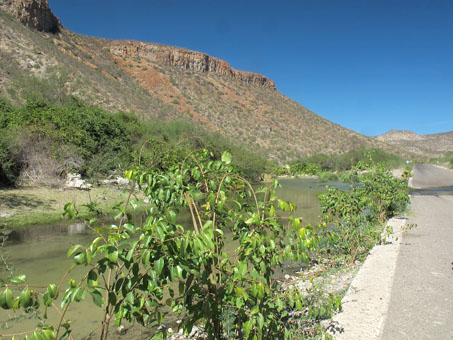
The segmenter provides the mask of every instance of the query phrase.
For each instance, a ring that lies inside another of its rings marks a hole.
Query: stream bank
[[[101,216],[108,216],[114,213],[114,207],[127,199],[128,193],[121,188],[111,186],[103,185],[94,187],[89,190],[70,189],[41,187],[23,187],[7,189],[0,189],[0,226],[6,227],[7,229],[34,225],[52,224],[63,221],[62,214],[65,203],[72,203],[77,207],[87,204],[94,203],[96,208]],[[138,209],[144,209],[146,205],[141,198],[138,202],[139,204]],[[138,198],[144,195],[138,194]]]

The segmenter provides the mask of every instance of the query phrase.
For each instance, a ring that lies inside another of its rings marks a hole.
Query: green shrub
[[[21,167],[11,149],[11,137],[6,129],[0,129],[0,186],[7,186],[14,185],[17,179],[20,174]]]
[[[335,188],[328,188],[327,192],[320,195],[321,208],[326,223],[333,223],[334,227],[324,231],[326,238],[326,244],[329,252],[335,255],[343,254],[353,263],[356,258],[364,256],[379,239],[380,231],[374,227],[378,223],[382,223],[387,219],[404,210],[409,202],[408,189],[406,182],[394,177],[388,169],[381,164],[373,166],[370,171],[359,177],[360,186],[356,186],[346,191]]]
[[[188,122],[176,121],[142,121],[134,120],[129,116],[122,113],[118,116],[125,124],[131,136],[134,150],[136,150],[135,157],[137,163],[148,166],[156,166],[162,169],[168,169],[177,163],[189,153],[202,149],[207,149],[213,153],[215,159],[219,160],[223,151],[229,151],[233,156],[233,164],[245,178],[254,181],[259,180],[265,171],[267,165],[267,161],[262,155],[252,152],[230,140],[218,133],[209,132]]]
[[[217,133],[208,132],[187,122],[175,121],[144,121],[130,113],[121,112],[111,115],[96,107],[86,106],[77,103],[67,106],[49,105],[41,101],[29,101],[24,107],[13,108],[2,98],[0,104],[0,129],[5,136],[7,131],[16,131],[9,140],[4,138],[0,142],[3,172],[1,184],[13,184],[23,166],[15,160],[10,153],[13,148],[31,158],[36,151],[33,147],[33,140],[38,140],[46,151],[49,159],[58,161],[61,165],[52,167],[52,173],[68,171],[74,169],[88,176],[106,175],[113,170],[120,170],[137,164],[156,167],[166,171],[184,159],[187,155],[201,149],[209,149],[218,161],[223,150],[231,152],[235,158],[233,164],[245,178],[254,181],[260,179],[267,165],[265,158],[240,146]],[[17,145],[10,144],[15,140],[19,141]],[[62,168],[57,172],[55,168]]]
[[[335,174],[331,172],[322,172],[318,174],[319,181],[322,183],[325,183],[330,181],[334,181],[338,180],[338,176]]]
[[[3,136],[9,135],[8,139],[2,137],[1,145],[3,177],[2,175],[2,184],[14,184],[18,171],[24,167],[30,158],[37,158],[33,154],[41,153],[60,163],[62,168],[79,164],[78,171],[90,175],[97,173],[105,174],[114,169],[130,166],[132,161],[130,136],[126,128],[122,122],[114,116],[107,114],[98,108],[76,105],[67,107],[48,105],[42,102],[29,102],[24,107],[13,109],[2,102],[1,109],[0,127]],[[20,161],[11,156],[11,149],[14,149],[16,154],[22,154]],[[32,146],[36,143],[40,143],[40,151]],[[76,156],[81,157],[83,161],[73,161]],[[55,168],[61,166],[54,166],[51,172],[55,172]]]
[[[357,149],[342,154],[336,155],[317,154],[301,159],[294,161],[290,164],[291,168],[291,174],[316,174],[320,171],[346,171],[358,166],[366,168],[373,162],[378,163],[385,163],[390,167],[401,167],[404,163],[403,159],[397,155],[391,154],[379,149]]]

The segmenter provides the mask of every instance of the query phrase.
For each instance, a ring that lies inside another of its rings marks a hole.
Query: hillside
[[[328,121],[278,92],[273,81],[262,75],[235,70],[226,62],[203,53],[180,48],[134,41],[113,41],[79,35],[68,31],[52,13],[45,0],[0,0],[0,24],[2,31],[0,38],[0,95],[16,105],[23,104],[26,98],[34,98],[57,104],[66,104],[69,95],[87,104],[97,105],[111,112],[120,110],[134,113],[143,119],[186,120],[204,126],[256,151],[283,162],[316,153],[339,153],[362,147],[380,147],[390,150],[386,144],[364,136]]]
[[[375,137],[377,140],[397,146],[414,153],[429,155],[439,155],[449,151],[453,151],[453,131],[443,133],[433,134],[419,135],[413,132],[404,130],[391,130],[386,133]]]

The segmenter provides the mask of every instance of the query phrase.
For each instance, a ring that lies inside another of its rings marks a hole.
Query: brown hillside
[[[60,103],[69,93],[87,103],[101,106],[110,111],[122,110],[134,112],[144,119],[178,119],[189,120],[230,137],[239,143],[283,161],[315,153],[339,153],[360,147],[381,147],[391,150],[386,144],[364,136],[328,121],[278,92],[273,81],[264,76],[249,72],[235,70],[227,62],[202,53],[180,48],[134,41],[114,41],[82,36],[66,30],[48,9],[46,0],[0,0],[0,23],[2,30],[0,37],[0,95],[19,105],[28,97],[44,97],[51,102]],[[41,9],[28,11],[28,20],[22,20],[24,11],[17,10],[17,5],[21,8]],[[57,29],[44,23],[51,17],[58,21]],[[30,13],[40,14],[30,19]]]
[[[413,132],[404,130],[392,130],[384,134],[376,137],[374,137],[378,140],[401,147],[411,152],[427,155],[439,155],[449,151],[453,151],[453,131],[449,132],[434,134],[419,135]]]

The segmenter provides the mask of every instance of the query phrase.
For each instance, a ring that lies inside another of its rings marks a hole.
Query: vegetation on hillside
[[[218,134],[208,132],[187,122],[150,120],[142,120],[132,114],[121,112],[113,115],[106,113],[101,108],[83,105],[76,101],[67,106],[48,105],[42,102],[32,101],[19,108],[12,107],[4,100],[0,99],[0,185],[15,185],[19,180],[36,184],[56,184],[67,172],[76,171],[87,177],[106,176],[115,171],[119,173],[135,165],[156,166],[165,171],[183,159],[189,153],[202,148],[208,148],[219,160],[222,150],[227,150],[236,156],[235,165],[246,178],[257,181],[264,172],[267,162],[263,157],[235,144]]]

